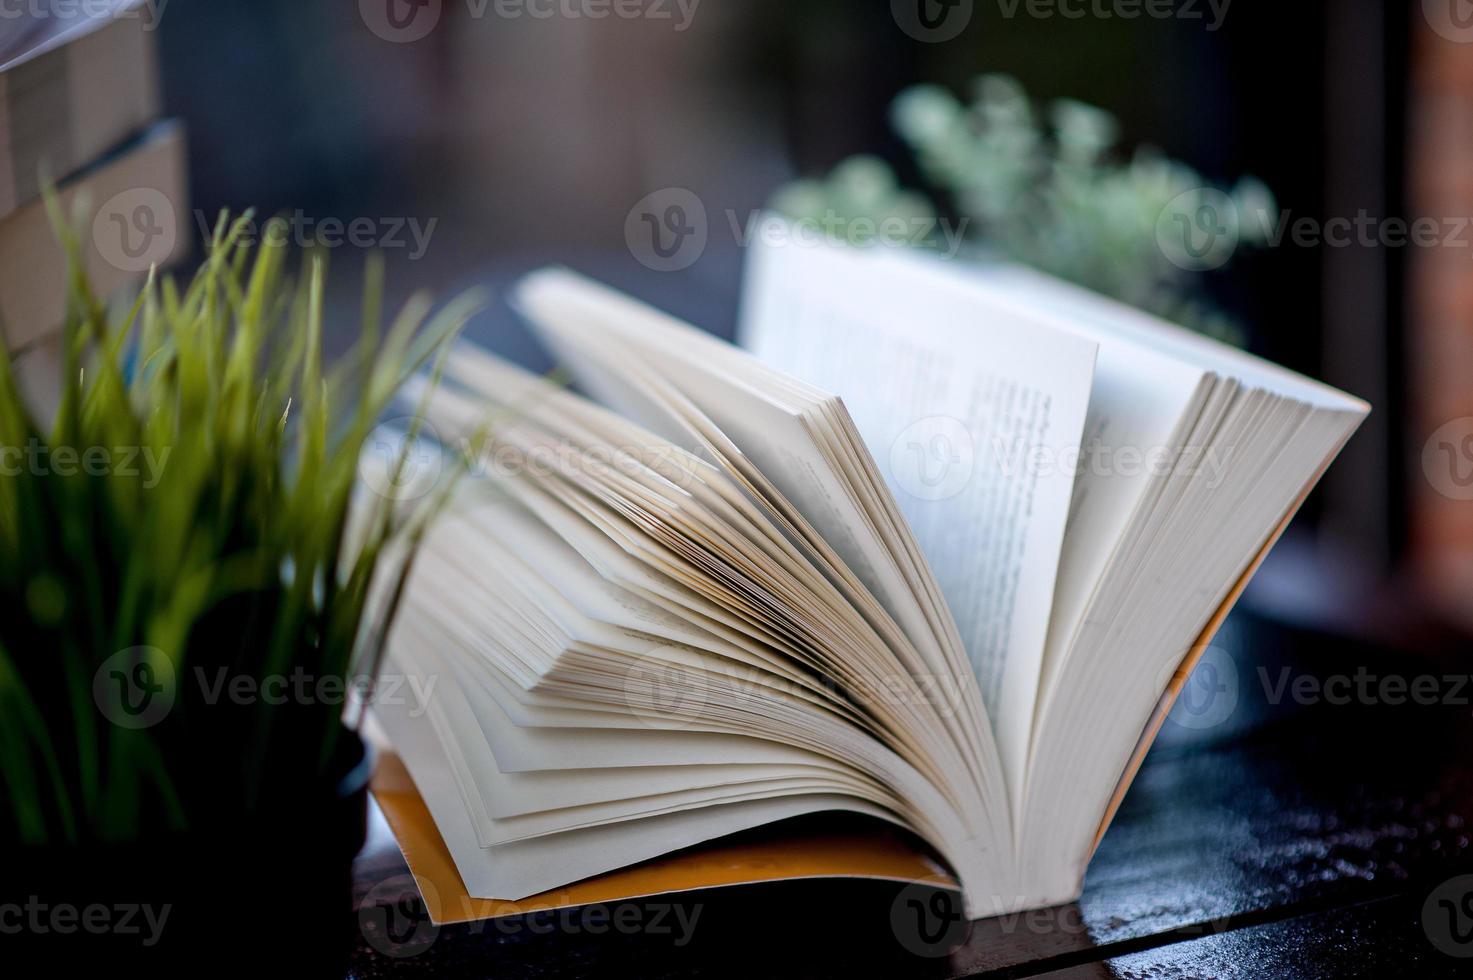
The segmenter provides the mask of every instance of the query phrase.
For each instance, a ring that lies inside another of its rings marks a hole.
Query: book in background
[[[185,141],[178,123],[161,123],[154,9],[140,0],[118,0],[110,5],[87,4],[26,18],[0,46],[0,328],[8,351],[35,346],[60,328],[65,312],[65,259],[40,198],[43,181],[55,182],[68,217],[79,221],[86,266],[95,293],[105,296],[145,274],[152,263],[165,267],[187,251]]]

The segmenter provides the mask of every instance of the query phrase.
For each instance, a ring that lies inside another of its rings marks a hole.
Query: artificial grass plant
[[[383,264],[370,258],[357,346],[330,371],[323,366],[324,256],[308,255],[296,280],[287,274],[287,236],[271,225],[257,247],[241,241],[250,218],[221,218],[199,270],[186,283],[152,274],[129,308],[107,307],[89,291],[79,241],[51,200],[52,218],[72,265],[58,408],[48,421],[26,403],[11,355],[0,355],[0,751],[0,839],[50,845],[132,840],[158,832],[235,821],[296,803],[331,779],[343,726],[345,692],[377,674],[393,604],[375,614],[367,600],[375,576],[401,579],[435,501],[410,511],[359,490],[359,451],[403,381],[428,365],[479,304],[468,296],[433,315],[427,297],[413,297],[386,332],[381,329]],[[417,431],[411,432],[395,465],[403,466]]]

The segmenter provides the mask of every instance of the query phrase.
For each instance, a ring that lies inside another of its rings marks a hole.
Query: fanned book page
[[[719,855],[722,837],[806,815],[844,812],[845,845],[808,866],[772,851],[774,877],[944,868],[975,917],[1073,900],[1094,845],[1191,659],[1272,540],[1369,409],[1363,402],[1093,295],[1023,270],[964,266],[890,248],[755,246],[743,301],[740,349],[565,269],[538,271],[519,286],[514,303],[578,383],[569,392],[468,345],[454,352],[440,389],[419,388],[435,431],[454,447],[490,426],[490,445],[422,546],[389,641],[393,668],[433,695],[415,710],[382,705],[376,715],[419,793],[384,793],[408,852],[465,902],[547,902],[547,896],[699,887],[691,869],[723,867],[719,859],[659,857],[696,844]],[[706,884],[748,880],[753,843],[743,837],[741,857]],[[853,835],[853,819],[892,829],[880,836]]]
[[[847,393],[845,403],[945,597],[994,724],[1011,795],[1020,791],[1079,449],[1083,441],[1098,348],[1096,342],[1055,327],[1044,315],[999,309],[949,277],[917,278],[912,289],[897,290],[892,276],[871,274],[886,263],[885,253],[805,249],[792,261],[792,250],[758,250],[750,278],[740,341],[760,359],[830,390]]]

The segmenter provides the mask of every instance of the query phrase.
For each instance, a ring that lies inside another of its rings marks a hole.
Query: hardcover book
[[[55,4],[48,14],[33,4],[31,16],[17,23],[11,10],[5,21],[12,34],[0,42],[0,218],[40,196],[41,180],[61,181],[129,140],[158,118],[161,110],[154,33],[161,10],[140,0],[93,0],[89,3]]]

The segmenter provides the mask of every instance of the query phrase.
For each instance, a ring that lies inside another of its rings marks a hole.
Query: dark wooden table
[[[357,977],[752,976],[1371,977],[1473,975],[1473,714],[1468,652],[1451,644],[1432,653],[1417,653],[1289,628],[1244,610],[1230,620],[1209,673],[1199,674],[1161,736],[1092,865],[1081,901],[1064,908],[967,924],[946,921],[948,906],[879,882],[809,882],[715,890],[487,924],[434,929],[398,904],[388,911],[408,941],[386,956],[364,939],[354,962]],[[386,828],[379,820],[357,867],[359,894],[389,895],[407,871]],[[921,918],[905,900],[916,897],[937,916]]]

